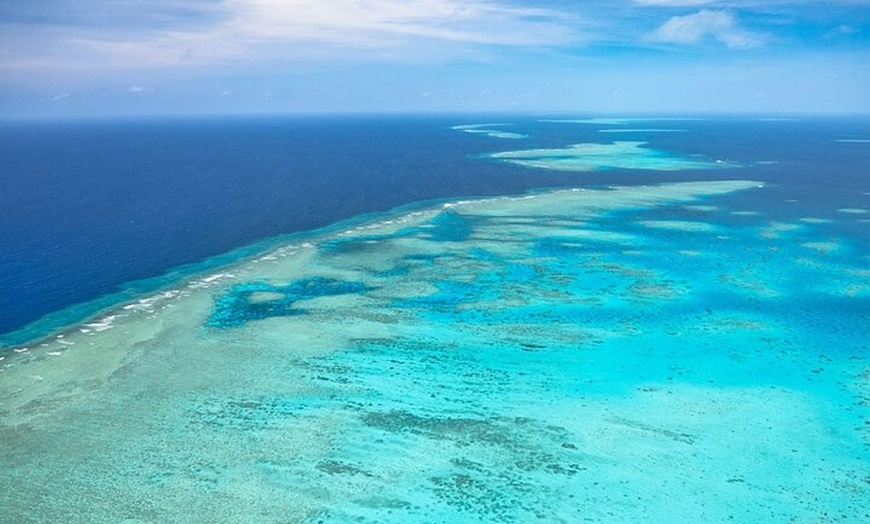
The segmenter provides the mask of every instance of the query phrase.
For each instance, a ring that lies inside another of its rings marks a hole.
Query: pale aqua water
[[[774,225],[752,216],[733,224],[734,210],[720,206],[717,193],[766,190],[753,183],[727,182],[547,193],[532,197],[471,202],[426,210],[292,246],[147,299],[16,356],[4,375],[4,511],[14,522],[583,522],[765,521],[770,522],[860,521],[867,511],[866,368],[866,270],[848,263],[849,241],[827,238],[812,221]],[[646,220],[649,213],[679,213],[681,220]]]
[[[833,209],[826,219],[808,213],[792,220],[771,219],[760,202],[774,193],[770,185],[735,179],[571,190],[433,204],[276,245],[268,252],[176,284],[38,343],[17,347],[0,361],[0,515],[8,522],[492,523],[497,522],[865,522],[870,515],[868,367],[870,268],[860,240],[842,233],[866,225],[864,207]],[[659,151],[652,155],[655,164],[686,159]]]

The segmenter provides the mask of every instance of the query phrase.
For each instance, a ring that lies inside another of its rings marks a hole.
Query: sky
[[[0,0],[0,119],[143,115],[429,112],[718,113],[870,113],[870,0],[142,0]]]

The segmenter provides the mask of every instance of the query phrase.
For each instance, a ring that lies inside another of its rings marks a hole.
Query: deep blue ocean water
[[[712,171],[688,170],[671,172],[626,170],[574,173],[525,168],[484,159],[481,155],[510,149],[560,147],[575,143],[637,139],[626,135],[601,133],[605,125],[547,122],[535,117],[454,116],[153,119],[149,120],[39,123],[2,123],[0,130],[0,331],[11,344],[81,318],[115,302],[120,292],[132,295],[160,285],[160,280],[130,284],[278,235],[320,228],[363,213],[381,212],[414,202],[455,197],[513,194],[539,188],[638,184],[703,179],[752,179],[769,183],[771,191],[740,193],[725,198],[746,200],[746,208],[764,208],[769,219],[792,220],[807,216],[835,219],[832,232],[856,238],[865,253],[869,244],[866,221],[847,220],[838,208],[867,208],[870,189],[870,143],[870,118],[819,117],[778,120],[723,118],[658,122],[637,127],[669,127],[686,132],[646,133],[641,138],[655,148],[735,162],[742,167]],[[518,141],[458,131],[452,125],[511,121],[502,131],[521,130],[529,136]],[[29,331],[15,331],[53,312],[54,318]],[[89,303],[83,307],[58,313],[71,306]]]

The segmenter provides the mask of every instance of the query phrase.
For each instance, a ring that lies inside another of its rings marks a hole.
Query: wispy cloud
[[[629,0],[636,4],[666,7],[677,7],[707,5],[713,5],[722,7],[737,8],[745,8],[749,9],[758,7],[773,6],[790,6],[795,9],[803,6],[816,5],[820,4],[830,6],[834,5],[851,6],[865,6],[868,4],[867,0]]]
[[[714,2],[716,0],[631,0],[635,3],[643,5],[658,6],[673,6],[677,7],[682,6],[695,6],[707,4]]]
[[[187,15],[178,14],[179,24],[166,22],[170,15],[168,2],[159,2],[160,16],[143,16],[139,24],[126,20],[126,32],[111,26],[103,27],[91,20],[84,22],[79,15],[36,27],[7,23],[9,51],[5,60],[7,67],[20,69],[52,66],[64,69],[150,67],[267,61],[278,58],[289,59],[326,54],[332,56],[361,51],[413,55],[415,49],[431,49],[439,45],[543,46],[568,44],[579,40],[579,20],[575,15],[555,10],[509,4],[493,0],[328,0],[226,0],[216,3],[199,3],[186,0],[177,4]],[[35,41],[47,42],[38,49],[25,47]],[[127,4],[132,12],[138,6],[133,2]],[[149,5],[143,2],[142,10],[148,12]],[[190,10],[197,10],[196,18],[189,15]]]
[[[560,43],[571,37],[562,13],[539,8],[512,7],[504,3],[487,0],[372,0],[361,2],[354,0],[291,0],[228,0],[225,5],[235,15],[230,23],[218,29],[257,39],[272,40],[315,40],[348,44],[392,43],[397,38],[412,36],[467,42],[509,45],[526,45],[534,43]]]
[[[651,38],[655,41],[683,44],[698,44],[710,38],[732,48],[749,48],[756,47],[762,43],[763,39],[761,35],[740,28],[732,14],[722,11],[702,10],[694,14],[682,16],[675,16],[671,18],[657,29]]]
[[[722,65],[723,75],[741,79],[719,98],[736,100],[750,83],[756,92],[796,92],[794,100],[818,103],[807,86],[826,89],[841,107],[866,107],[869,0],[610,0],[606,1],[521,0],[0,0],[0,111],[25,112],[45,105],[54,111],[91,112],[132,111],[212,111],[339,110],[415,108],[595,107],[624,108],[668,104],[681,85],[711,78],[692,67]],[[780,75],[776,66],[801,63],[801,74]],[[829,66],[834,81],[819,85],[819,64]],[[713,89],[684,89],[685,99]],[[743,75],[746,65],[771,65]],[[741,99],[747,108],[758,102]]]

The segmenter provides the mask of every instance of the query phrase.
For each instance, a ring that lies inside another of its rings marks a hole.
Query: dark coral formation
[[[356,282],[348,282],[330,278],[315,277],[292,281],[286,285],[276,285],[265,282],[247,282],[234,286],[217,299],[212,313],[206,323],[208,327],[224,328],[241,326],[250,321],[279,316],[290,316],[302,314],[306,311],[296,305],[297,301],[326,296],[360,293],[370,290],[369,286]],[[269,293],[270,300],[252,300],[259,293]]]

